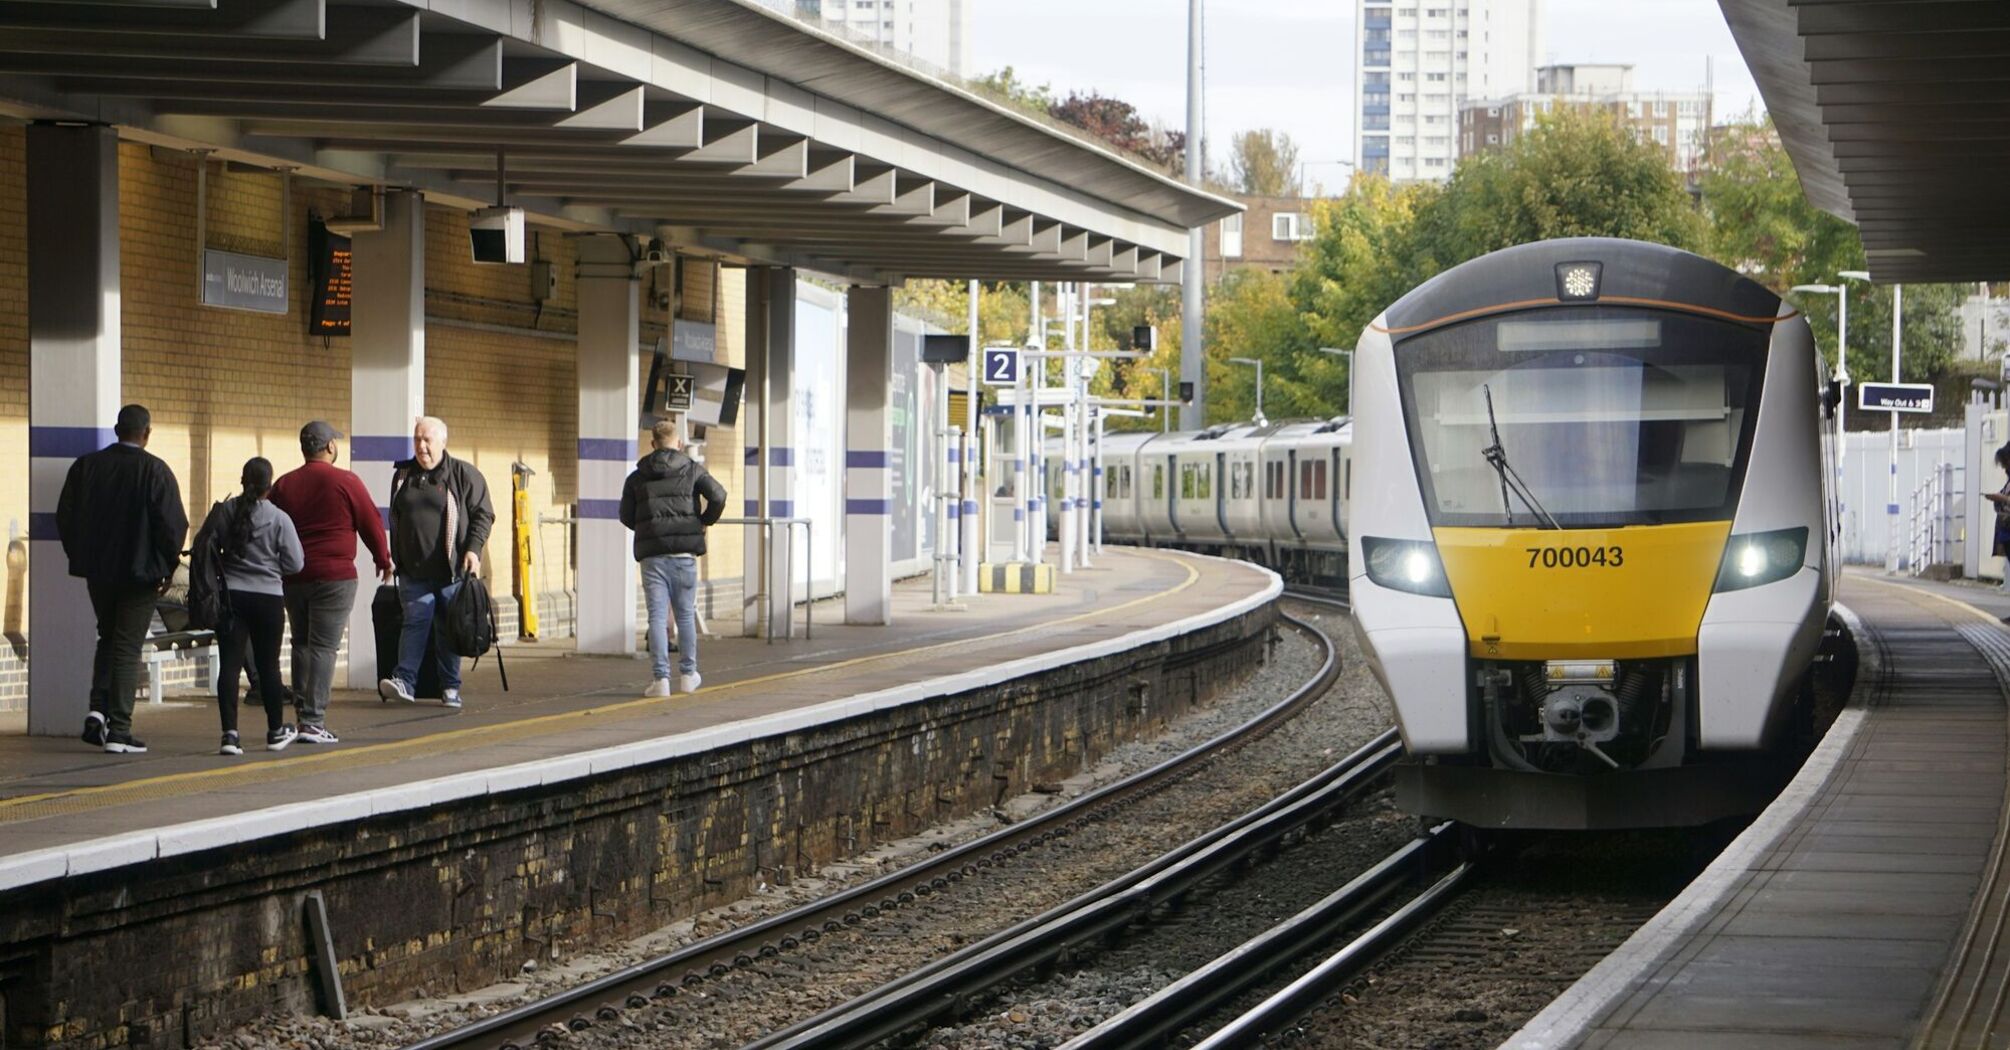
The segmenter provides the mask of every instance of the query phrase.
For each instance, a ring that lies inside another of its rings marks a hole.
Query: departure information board
[[[351,334],[352,258],[350,238],[330,233],[324,224],[317,220],[310,224],[309,245],[311,275],[309,321],[311,334],[327,336],[347,336]]]

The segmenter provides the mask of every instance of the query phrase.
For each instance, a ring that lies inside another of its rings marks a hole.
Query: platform
[[[1994,1033],[2005,984],[2002,863],[2006,752],[2005,688],[2010,679],[2010,633],[1997,617],[2010,611],[2010,595],[1970,584],[1935,584],[1851,570],[1838,594],[1857,641],[1860,663],[1850,703],[1789,788],[1672,904],[1505,1045],[1518,1048],[1824,1047],[2003,1046],[2010,1033]]]
[[[564,642],[509,645],[505,652],[512,689],[503,693],[492,657],[464,671],[467,706],[456,713],[433,701],[386,703],[370,692],[336,690],[327,721],[343,742],[268,752],[262,748],[263,709],[249,704],[240,713],[248,753],[238,758],[215,755],[219,731],[214,699],[195,696],[137,708],[134,730],[151,745],[145,756],[111,756],[74,739],[26,737],[19,728],[0,738],[0,888],[462,797],[565,780],[793,730],[1139,645],[1224,618],[1276,594],[1276,577],[1242,564],[1182,554],[1111,549],[1091,569],[1064,576],[1053,596],[967,595],[964,611],[932,612],[927,579],[897,585],[894,628],[817,623],[811,640],[715,639],[701,647],[702,690],[661,700],[638,697],[649,676],[647,658],[579,656]],[[836,618],[842,611],[826,604],[812,615]]]

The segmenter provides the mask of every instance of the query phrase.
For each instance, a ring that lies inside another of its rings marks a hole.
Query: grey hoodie
[[[227,586],[232,593],[283,594],[282,577],[300,571],[304,564],[304,552],[291,518],[266,500],[257,502],[251,518],[251,535],[240,554],[228,553],[234,545],[228,539],[233,500],[225,500],[214,507],[205,528],[214,528],[217,535],[223,537],[226,552],[221,561]]]

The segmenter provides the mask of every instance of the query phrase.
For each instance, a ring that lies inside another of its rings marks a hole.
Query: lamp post
[[[1347,414],[1351,417],[1353,411],[1354,389],[1354,374],[1353,359],[1354,351],[1349,349],[1318,347],[1319,352],[1333,355],[1344,356],[1347,361],[1348,379]]]
[[[1264,422],[1263,405],[1263,362],[1259,359],[1239,357],[1231,357],[1226,360],[1231,362],[1255,366],[1255,421],[1260,424]]]
[[[1844,463],[1846,455],[1846,426],[1847,390],[1850,378],[1847,367],[1846,323],[1848,286],[1844,284],[1811,284],[1794,286],[1788,293],[1832,294],[1838,296],[1837,351],[1833,380],[1838,386],[1839,394],[1835,409],[1835,491],[1837,495],[1839,526],[1847,527],[1844,496]]]
[[[1899,493],[1897,467],[1899,414],[1895,410],[1891,412],[1887,516],[1888,529],[1886,567],[1887,573],[1895,573],[1898,566],[1898,535]],[[1892,288],[1893,294],[1892,321],[1892,383],[1901,382],[1902,330],[1902,285],[1894,284]],[[1865,271],[1844,271],[1839,273],[1839,277],[1850,280],[1870,281],[1871,275]]]
[[[1162,368],[1140,368],[1144,372],[1160,374],[1162,381],[1162,393],[1161,404],[1157,409],[1162,425],[1162,433],[1169,433],[1170,425],[1170,394],[1171,390],[1170,369]]]

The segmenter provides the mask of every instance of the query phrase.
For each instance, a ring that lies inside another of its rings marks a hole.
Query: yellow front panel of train
[[[1670,657],[1696,653],[1697,631],[1717,577],[1731,522],[1700,523],[1585,530],[1441,528],[1434,534],[1449,586],[1469,635],[1473,656],[1515,660]]]

